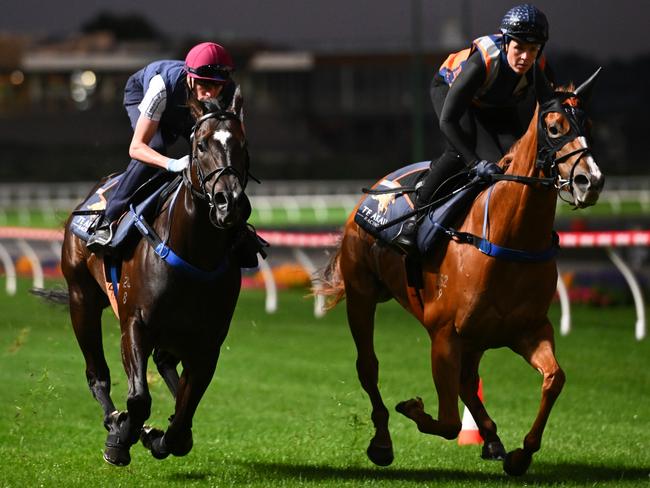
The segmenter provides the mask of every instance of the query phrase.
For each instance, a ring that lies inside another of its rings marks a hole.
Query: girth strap
[[[453,229],[449,229],[450,234],[454,240],[463,243],[471,244],[486,255],[510,261],[521,262],[541,262],[546,261],[554,257],[559,250],[559,237],[556,231],[552,231],[552,243],[550,247],[543,251],[534,253],[527,251],[503,247],[493,243],[483,237],[479,237],[470,233],[460,232]]]

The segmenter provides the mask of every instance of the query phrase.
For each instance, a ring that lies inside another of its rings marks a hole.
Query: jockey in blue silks
[[[111,241],[116,222],[126,210],[129,199],[137,188],[161,171],[181,172],[189,165],[189,155],[176,160],[167,156],[167,150],[180,136],[189,141],[193,123],[187,102],[192,97],[199,101],[215,98],[224,100],[224,107],[233,95],[236,87],[230,76],[234,68],[231,56],[223,46],[210,42],[204,42],[193,47],[188,53],[184,62],[179,60],[164,60],[153,62],[132,75],[125,85],[124,105],[134,130],[128,152],[132,159],[109,199],[103,216],[87,243],[88,248],[94,252],[100,250]]]

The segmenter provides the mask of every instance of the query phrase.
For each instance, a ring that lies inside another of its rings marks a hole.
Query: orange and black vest
[[[497,34],[480,37],[473,41],[472,46],[461,51],[450,54],[440,67],[437,74],[450,87],[461,72],[469,56],[478,51],[485,66],[486,75],[484,83],[474,96],[473,103],[479,106],[499,106],[506,102],[505,98],[517,98],[522,95],[529,84],[528,76],[523,76],[510,94],[499,93],[499,77],[505,75],[504,70],[508,68],[506,54],[503,48],[503,34]],[[545,59],[543,54],[538,61],[542,71],[545,65]]]

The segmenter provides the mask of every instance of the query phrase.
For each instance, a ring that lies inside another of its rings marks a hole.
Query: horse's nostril
[[[574,176],[574,184],[582,189],[586,189],[590,186],[590,182],[586,175],[582,174],[578,174]]]
[[[222,205],[227,204],[229,200],[227,194],[224,192],[219,192],[215,194],[214,199],[214,203],[217,205]]]

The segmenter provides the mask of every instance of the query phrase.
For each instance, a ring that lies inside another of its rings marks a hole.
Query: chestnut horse
[[[66,225],[62,254],[62,269],[68,286],[70,314],[75,334],[86,362],[86,377],[92,394],[102,407],[105,427],[108,431],[104,459],[113,465],[124,466],[130,462],[130,447],[140,439],[156,458],[162,459],[170,454],[182,457],[192,449],[192,418],[213,376],[222,344],[227,334],[240,289],[241,277],[240,263],[232,255],[233,239],[248,217],[251,208],[244,192],[248,178],[248,153],[241,117],[242,99],[238,90],[230,106],[224,109],[215,103],[190,104],[192,115],[196,122],[192,133],[191,160],[176,194],[168,196],[160,213],[151,226],[164,241],[164,250],[156,249],[145,239],[140,240],[133,251],[123,256],[116,309],[120,321],[122,362],[128,378],[128,393],[125,411],[117,411],[110,396],[111,380],[103,349],[101,325],[102,310],[109,305],[103,257],[90,252],[83,241],[70,230],[70,218]],[[175,410],[165,431],[142,426],[150,415],[152,401],[147,384],[147,364],[152,351],[157,366],[175,398]],[[183,264],[179,267],[160,258],[170,254]],[[180,378],[176,368],[179,362],[183,365]]]
[[[356,367],[361,385],[370,398],[375,433],[366,452],[370,460],[379,465],[389,465],[394,458],[388,424],[389,414],[378,389],[378,363],[373,344],[374,316],[377,304],[393,298],[421,322],[430,336],[432,373],[438,397],[438,419],[426,413],[421,398],[415,398],[398,403],[396,410],[415,422],[421,432],[454,440],[462,429],[457,402],[459,395],[472,414],[485,441],[482,458],[504,460],[504,470],[511,475],[521,475],[528,469],[534,453],[540,449],[542,434],[552,407],[565,382],[565,375],[555,358],[553,329],[547,314],[557,283],[556,261],[548,251],[554,246],[553,229],[556,201],[560,188],[571,194],[574,207],[581,208],[596,204],[604,179],[589,150],[589,124],[583,111],[595,78],[595,74],[577,89],[555,92],[544,78],[537,77],[536,88],[539,104],[527,131],[500,162],[505,171],[496,184],[478,196],[455,235],[433,256],[422,260],[423,287],[420,293],[407,285],[404,258],[390,247],[383,245],[356,224],[352,215],[348,218],[338,250],[322,273],[322,294],[328,297],[331,307],[347,297],[347,317],[357,351]],[[525,436],[522,448],[506,453],[497,433],[497,428],[478,396],[478,365],[485,349],[509,347],[543,375],[541,404],[530,432]],[[457,237],[482,234],[491,244],[530,257],[529,262],[515,261],[485,253]]]

